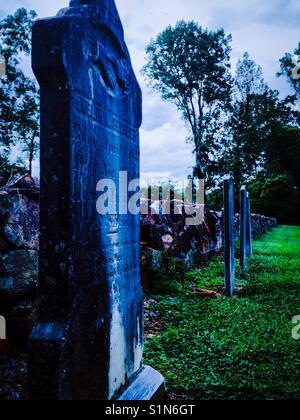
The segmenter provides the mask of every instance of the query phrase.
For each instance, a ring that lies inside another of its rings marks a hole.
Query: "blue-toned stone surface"
[[[99,195],[96,191],[97,182],[105,177],[119,183],[119,171],[128,171],[128,182],[139,177],[139,130],[142,118],[142,98],[125,43],[122,25],[113,0],[96,0],[92,1],[71,1],[69,8],[63,10],[54,18],[37,21],[33,29],[33,69],[41,88],[41,209],[39,320],[31,337],[29,353],[29,399],[83,400],[114,399],[135,379],[142,367],[143,333],[143,299],[140,281],[140,228],[139,215],[99,215],[95,209]]]
[[[246,273],[247,267],[247,257],[251,257],[253,253],[252,240],[252,227],[251,204],[251,199],[250,192],[248,192],[247,187],[243,186],[240,191],[240,263],[242,271]]]
[[[224,222],[223,220],[224,228],[224,248],[225,270],[225,295],[230,297],[233,296],[235,289],[235,248],[234,244],[235,238],[235,228],[234,195],[234,183],[231,177],[224,181]]]
[[[247,268],[247,257],[249,253],[249,215],[249,211],[247,194],[248,194],[246,186],[243,186],[240,191],[240,264],[242,272],[246,272]]]
[[[251,196],[250,192],[247,192],[247,257],[252,257],[253,253],[253,246],[252,241],[253,243],[252,228],[252,224],[251,205]]]

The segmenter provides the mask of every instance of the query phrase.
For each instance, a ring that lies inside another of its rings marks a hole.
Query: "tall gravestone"
[[[248,208],[247,187],[243,186],[240,191],[240,264],[242,272],[246,272],[247,268],[247,254],[249,253],[248,248],[249,242],[248,244],[249,231],[248,212]]]
[[[247,192],[247,255],[248,257],[252,257],[253,253],[252,236],[252,226],[251,207],[251,197],[250,192]]]
[[[33,29],[33,68],[41,88],[41,193],[39,301],[38,321],[30,338],[28,368],[28,399],[71,400],[147,399],[158,398],[164,390],[164,381],[160,374],[142,364],[143,344],[143,299],[140,280],[140,232],[139,215],[119,214],[100,215],[95,208],[99,194],[95,189],[99,180],[106,178],[119,183],[119,171],[128,171],[128,182],[139,177],[139,129],[142,119],[141,92],[133,71],[128,51],[125,44],[122,25],[113,0],[74,0],[54,18],[37,21]]]
[[[225,267],[225,295],[230,297],[233,296],[235,289],[235,250],[234,219],[234,180],[230,177],[224,181],[224,218],[223,222],[224,226],[224,245]]]
[[[246,273],[247,267],[247,257],[251,257],[253,253],[252,244],[252,229],[251,206],[251,201],[250,194],[248,191],[246,186],[242,186],[240,193],[240,252],[241,258],[240,262],[242,271]]]

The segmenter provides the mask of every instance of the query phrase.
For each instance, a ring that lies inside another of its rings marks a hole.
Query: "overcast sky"
[[[275,75],[279,67],[278,60],[288,51],[293,51],[300,40],[300,0],[135,0],[115,0],[124,26],[126,39],[136,73],[143,89],[144,101],[143,109],[144,115],[144,123],[141,131],[142,171],[147,177],[162,176],[169,178],[186,176],[191,172],[194,161],[191,146],[186,144],[187,130],[174,106],[161,101],[159,97],[147,89],[140,73],[145,57],[145,48],[150,39],[155,36],[170,24],[174,25],[179,19],[196,20],[203,26],[212,30],[222,27],[233,36],[233,45],[232,63],[234,68],[238,59],[247,50],[255,61],[263,67],[265,77],[270,86],[277,89],[283,94],[289,93],[288,84],[282,79],[276,79]],[[26,7],[37,11],[40,18],[55,15],[58,10],[68,5],[68,0],[6,0],[1,2],[0,9],[0,18],[15,11],[19,7]]]

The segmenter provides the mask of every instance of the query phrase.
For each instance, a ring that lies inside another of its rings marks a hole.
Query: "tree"
[[[280,61],[280,72],[276,75],[281,76],[285,76],[293,89],[294,89],[297,96],[298,100],[300,99],[300,41],[298,45],[294,52],[294,56],[290,53],[286,53],[284,57]]]
[[[265,169],[266,157],[269,141],[278,130],[283,126],[291,121],[293,112],[289,105],[294,98],[288,98],[284,101],[280,101],[278,92],[270,89],[264,81],[262,69],[250,57],[246,52],[243,57],[238,63],[235,77],[231,109],[231,114],[226,124],[227,128],[227,133],[223,140],[223,146],[222,153],[220,157],[220,171],[221,175],[230,174],[234,176],[237,192],[243,183],[251,181],[261,172]]]
[[[252,209],[253,212],[272,217],[276,217],[280,223],[288,223],[299,224],[300,220],[299,210],[300,206],[300,194],[293,186],[293,179],[287,174],[275,174],[268,177],[262,174],[249,184],[249,189],[251,193]]]
[[[20,55],[29,55],[31,50],[31,31],[33,22],[36,17],[36,13],[22,8],[17,10],[15,14],[8,16],[0,22],[0,55],[6,60],[6,74],[0,79],[0,99],[1,103],[0,116],[0,141],[1,159],[3,163],[1,170],[7,172],[11,169],[15,169],[15,165],[10,165],[12,146],[19,145],[28,160],[28,168],[31,173],[32,161],[38,148],[39,124],[39,103],[38,90],[35,81],[25,76],[23,72],[20,68]],[[24,167],[18,166],[19,171],[24,171]],[[20,157],[19,161],[24,161]]]
[[[226,36],[223,29],[213,32],[209,32],[194,22],[179,21],[175,27],[168,26],[156,39],[151,41],[146,50],[147,56],[147,63],[143,69],[151,87],[160,94],[164,100],[173,102],[182,113],[183,117],[191,132],[191,140],[195,147],[196,163],[194,173],[198,178],[208,178],[208,169],[213,167],[213,157],[218,147],[218,140],[223,124],[222,116],[229,105],[232,81],[230,70],[231,36]]]
[[[266,107],[269,93],[263,78],[262,70],[250,57],[248,53],[245,53],[242,59],[238,61],[232,94],[231,105],[231,112],[226,124],[226,134],[223,139],[223,146],[221,150],[220,162],[220,171],[222,175],[229,174],[233,175],[237,190],[240,188],[244,180],[254,176],[260,165],[265,124],[263,115]]]
[[[274,174],[283,174],[281,173],[289,174],[292,178],[294,187],[300,190],[300,130],[296,125],[278,125],[278,127],[273,130],[266,143],[265,152],[265,171],[268,177]]]
[[[38,141],[39,135],[39,97],[36,83],[27,78],[27,82],[23,84],[25,85],[27,90],[23,92],[23,99],[17,110],[17,118],[16,131],[19,137],[22,148],[22,152],[28,163],[27,167],[30,174],[32,174],[32,165],[33,161],[36,156],[39,149],[39,145]]]
[[[234,84],[230,117],[226,122],[226,134],[223,139],[223,147],[219,158],[220,175],[230,174],[234,176],[236,188],[236,202],[238,206],[239,190],[242,184],[248,184],[252,194],[253,206],[253,211],[270,216],[276,217],[282,222],[288,222],[299,223],[300,189],[300,174],[299,170],[300,148],[299,114],[295,109],[296,96],[289,96],[282,101],[279,96],[279,92],[271,90],[264,81],[262,69],[245,53],[242,59],[238,61]],[[221,195],[217,192],[210,198],[212,202]]]

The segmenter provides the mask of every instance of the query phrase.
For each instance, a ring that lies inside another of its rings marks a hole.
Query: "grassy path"
[[[240,274],[237,263],[237,283],[243,287],[240,296],[233,298],[203,299],[192,291],[192,286],[217,290],[223,283],[223,266],[220,259],[216,259],[205,269],[186,274],[183,279],[178,279],[178,292],[154,296],[165,329],[146,343],[145,361],[157,369],[166,377],[167,385],[171,395],[185,394],[188,398],[203,399],[300,399],[300,341],[293,340],[291,332],[293,327],[291,320],[296,315],[300,315],[300,228],[281,226],[254,242],[254,255],[249,264],[248,274],[244,276]]]

